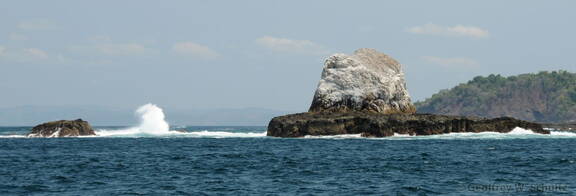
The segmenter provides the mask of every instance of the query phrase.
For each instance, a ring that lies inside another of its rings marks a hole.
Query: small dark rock
[[[93,129],[88,122],[81,119],[70,121],[72,120],[63,120],[44,123],[36,126],[32,130],[28,135],[28,137],[58,137],[79,136],[83,136],[96,135]]]

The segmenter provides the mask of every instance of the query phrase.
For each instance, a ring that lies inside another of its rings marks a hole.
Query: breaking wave
[[[215,138],[238,137],[265,137],[267,132],[242,132],[212,131],[204,130],[196,131],[174,130],[170,130],[170,125],[165,119],[165,115],[162,109],[156,105],[152,104],[147,104],[138,108],[135,113],[140,118],[140,123],[138,126],[125,129],[109,130],[104,129],[96,130],[96,136],[87,136],[90,137],[210,137]],[[184,129],[184,126],[177,126],[176,129]]]
[[[387,140],[410,140],[433,139],[519,139],[542,138],[576,138],[576,133],[572,132],[555,131],[551,131],[551,134],[541,134],[533,132],[533,131],[517,127],[511,131],[507,133],[491,132],[469,133],[452,133],[435,135],[421,136],[411,136],[407,134],[399,134],[395,133],[392,137],[374,138],[365,138],[358,134],[330,135],[332,136],[306,136],[303,138],[320,139],[364,139]]]
[[[138,126],[125,129],[115,130],[96,130],[96,136],[126,136],[135,135],[133,136],[159,135],[174,134],[170,130],[169,124],[165,120],[165,115],[162,109],[156,105],[150,103],[140,106],[134,113],[140,118],[140,123]]]
[[[429,139],[520,139],[543,138],[576,138],[576,133],[572,132],[555,131],[551,131],[551,134],[542,134],[536,133],[530,130],[517,127],[511,131],[507,133],[491,132],[469,133],[452,133],[436,135],[422,136],[413,136],[396,134],[392,137],[380,138],[376,138],[379,139],[402,140]]]

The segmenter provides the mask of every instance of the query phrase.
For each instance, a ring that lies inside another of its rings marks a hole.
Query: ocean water
[[[32,127],[0,127],[0,195],[362,195],[576,195],[576,134],[553,131],[553,135],[542,135],[519,129],[509,134],[491,133],[438,135],[413,137],[400,135],[387,138],[361,138],[357,135],[329,136],[286,139],[265,137],[266,127],[170,127],[169,130],[180,130],[184,132],[168,131],[154,132],[144,128],[96,127],[98,136],[62,138],[29,138],[23,137]]]

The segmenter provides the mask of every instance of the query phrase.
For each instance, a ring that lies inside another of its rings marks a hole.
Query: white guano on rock
[[[334,54],[326,59],[321,78],[316,91],[309,112],[333,112],[364,111],[388,114],[391,113],[415,113],[415,108],[412,103],[406,87],[404,76],[401,65],[397,61],[385,54],[379,52],[373,49],[362,49],[355,51],[353,55],[339,54]]]

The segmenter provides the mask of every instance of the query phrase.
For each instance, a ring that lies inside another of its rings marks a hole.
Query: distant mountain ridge
[[[442,90],[426,100],[415,103],[418,113],[429,113],[453,115],[479,116],[492,118],[496,117],[507,116],[530,121],[548,123],[572,123],[576,122],[576,74],[560,70],[562,71],[542,72],[506,77],[499,75],[490,75],[486,77],[479,76],[468,82],[459,85],[449,90]]]

